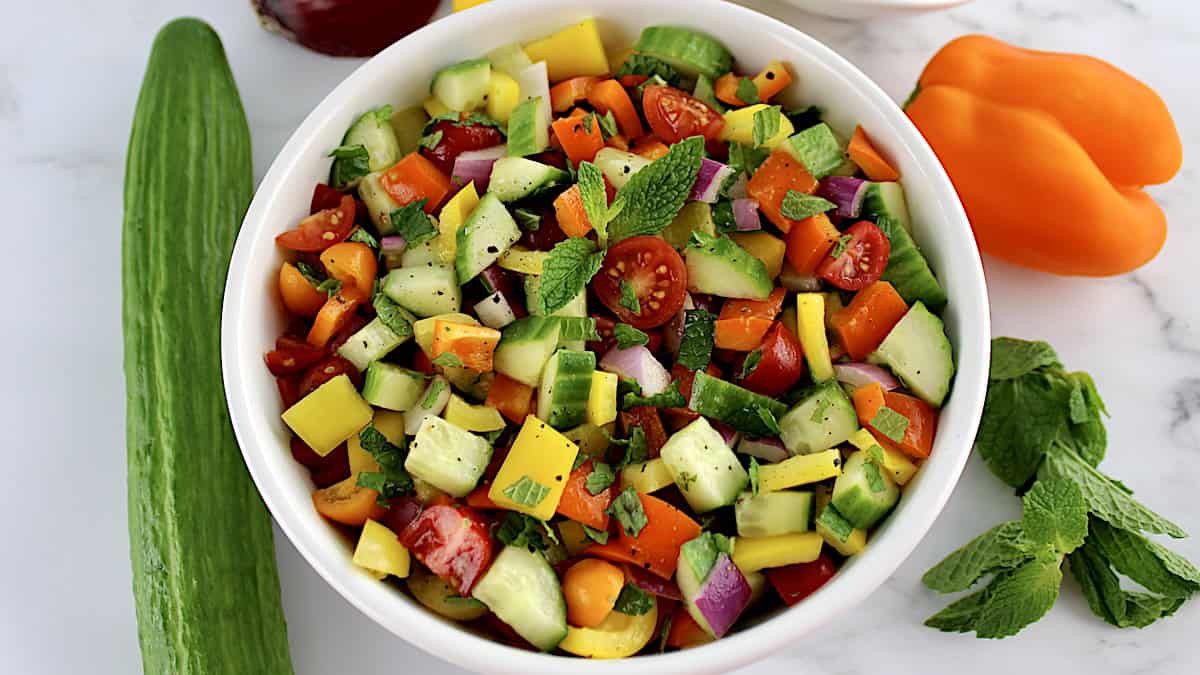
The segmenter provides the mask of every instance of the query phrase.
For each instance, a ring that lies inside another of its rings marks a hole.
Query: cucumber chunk
[[[412,335],[398,336],[377,317],[347,339],[345,343],[338,349],[338,354],[352,363],[360,371],[366,370],[370,364],[382,358],[409,339]]]
[[[758,409],[763,409],[771,414],[777,420],[785,414],[787,409],[784,403],[753,392],[700,371],[696,373],[691,396],[688,407],[697,413],[729,425],[738,430],[757,436],[774,436],[773,432],[764,421]]]
[[[385,191],[380,182],[381,173],[375,172],[362,177],[357,186],[359,196],[366,207],[371,220],[380,234],[385,236],[395,231],[390,219],[390,214],[401,206]]]
[[[732,70],[733,55],[721,42],[710,36],[690,29],[671,26],[650,26],[643,30],[635,46],[636,51],[659,59],[669,64],[682,74],[695,78],[702,74],[714,80]]]
[[[721,296],[720,297],[765,300],[775,287],[762,261],[748,253],[727,236],[714,237],[697,231],[685,250],[685,260],[688,273],[688,287],[690,291]]]
[[[464,285],[493,263],[521,238],[521,230],[498,197],[492,193],[487,192],[456,234],[455,266],[459,285]]]
[[[501,201],[507,203],[533,196],[567,182],[569,177],[566,172],[555,167],[521,157],[505,157],[496,161],[489,181],[488,194],[494,194]]]
[[[491,63],[485,58],[462,62],[442,69],[434,77],[431,87],[431,93],[452,110],[469,112],[482,108],[485,104],[491,77]]]
[[[475,585],[472,595],[486,605],[498,617],[529,642],[543,651],[552,651],[567,636],[566,606],[558,577],[541,553],[507,545],[498,555],[486,573]]]
[[[391,122],[391,116],[381,114],[389,111],[385,109],[366,111],[349,129],[341,143],[345,146],[362,145],[368,152],[368,165],[371,172],[381,171],[398,162],[401,157],[401,150]]]
[[[836,479],[832,496],[831,504],[853,527],[866,530],[872,527],[886,516],[899,500],[900,492],[888,473],[870,460],[865,452],[857,451],[846,460],[842,474]]]
[[[871,363],[887,365],[900,380],[917,396],[934,407],[940,407],[948,394],[955,368],[951,344],[945,332],[943,321],[927,309],[923,303],[917,302],[896,325],[876,350],[867,358]]]
[[[367,366],[362,394],[365,400],[374,406],[400,412],[410,410],[418,401],[425,389],[426,377],[421,373],[392,364],[376,361]]]
[[[652,160],[630,153],[607,147],[598,151],[593,162],[601,172],[618,190],[624,187],[635,174],[650,164]]]
[[[734,453],[705,418],[701,417],[671,436],[661,450],[661,457],[689,505],[698,513],[704,513],[733,503],[749,481],[749,477]]]
[[[743,492],[737,499],[734,508],[737,530],[739,537],[763,537],[804,532],[808,531],[813,509],[813,493],[798,491],[763,492],[756,496],[749,492]]]
[[[718,113],[726,113],[727,107],[716,98],[713,79],[703,74],[697,76],[695,87],[692,96],[703,102]]]
[[[936,311],[944,307],[948,300],[947,293],[934,275],[928,263],[908,232],[898,221],[887,217],[878,217],[877,224],[891,242],[891,253],[882,279],[891,283],[906,302],[911,304],[919,301]]]
[[[459,311],[461,304],[461,295],[455,271],[451,268],[433,265],[421,267],[407,267],[391,271],[383,281],[382,288],[386,295],[406,309],[421,317],[426,317]]]
[[[863,194],[861,217],[877,222],[881,219],[887,218],[901,225],[906,232],[911,232],[911,220],[903,187],[897,182],[871,182],[866,187]]]
[[[496,371],[530,387],[538,386],[545,366],[558,347],[561,327],[556,319],[532,316],[515,321],[503,330],[501,340],[494,353],[494,366]]]
[[[860,427],[854,406],[840,385],[832,380],[807,390],[789,412],[780,419],[781,437],[789,452],[794,455],[817,453],[836,446],[848,440]]]
[[[492,449],[489,443],[483,438],[454,425],[437,416],[427,416],[409,445],[408,454],[404,467],[413,477],[420,479],[455,497],[464,497],[475,488],[491,459]]]
[[[592,384],[592,376],[596,363],[595,354],[591,352],[560,349],[551,356],[542,374],[538,397],[537,416],[555,429],[565,429],[585,423],[587,416],[587,406]]]

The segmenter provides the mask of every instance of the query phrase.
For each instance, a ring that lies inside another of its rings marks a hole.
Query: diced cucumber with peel
[[[866,530],[872,527],[886,516],[899,500],[900,492],[890,476],[870,459],[867,453],[858,450],[847,458],[841,474],[836,480],[830,504],[855,527]]]
[[[407,247],[400,259],[400,267],[404,268],[440,266],[440,235],[418,245]]]
[[[704,513],[733,503],[749,481],[749,476],[723,438],[704,417],[700,417],[670,437],[661,450],[661,457],[688,504],[698,513]]]
[[[416,405],[425,389],[426,377],[421,373],[388,363],[374,361],[366,370],[362,394],[365,400],[374,406],[400,412],[408,411]]]
[[[508,125],[508,152],[510,156],[526,156],[542,152],[548,147],[552,115],[546,62],[538,62],[527,68],[515,76],[519,86],[522,102],[512,111]]]
[[[757,436],[772,436],[773,432],[762,419],[761,409],[774,416],[777,422],[786,412],[787,408],[784,403],[699,371],[695,377],[688,408],[704,416],[724,423],[740,431]]]
[[[848,396],[835,380],[811,388],[802,394],[800,399],[779,422],[782,432],[781,437],[789,452],[794,455],[817,453],[846,442],[860,427],[856,411]]]
[[[702,74],[714,80],[731,71],[733,63],[732,53],[718,40],[706,34],[680,27],[670,26],[651,26],[644,29],[635,45],[635,50],[640,53],[655,57],[669,64],[682,74],[693,78]]]
[[[880,218],[887,218],[901,225],[906,232],[911,233],[911,220],[903,187],[897,182],[870,182],[863,192],[861,218],[877,222]]]
[[[371,172],[379,172],[398,162],[401,157],[400,146],[390,122],[390,116],[381,115],[382,110],[372,110],[362,114],[348,130],[342,142],[342,146],[364,146],[368,153],[368,167]]]
[[[540,552],[507,545],[499,554],[486,573],[476,584],[472,592],[473,597],[484,603],[498,617],[534,646],[546,652],[553,650],[567,636],[566,606],[558,576]]]
[[[422,267],[406,267],[390,271],[382,284],[382,290],[391,299],[418,316],[425,317],[446,313],[459,311],[461,304],[461,295],[455,269],[433,265]]]
[[[763,300],[767,298],[773,290],[774,284],[763,263],[743,249],[727,236],[714,237],[697,231],[685,250],[685,259],[688,275],[688,287],[690,291],[732,298]]]
[[[422,427],[426,419],[440,415],[446,406],[452,393],[450,384],[445,377],[438,375],[431,379],[428,385],[421,394],[415,407],[412,408],[404,413],[404,425],[406,435],[416,435]]]
[[[463,225],[458,229],[455,262],[458,284],[463,285],[475,277],[494,262],[520,239],[521,231],[503,203],[492,193],[486,193]]]
[[[491,75],[491,65],[486,57],[462,62],[442,69],[434,77],[431,88],[433,96],[455,111],[475,111],[485,106]]]
[[[686,203],[672,222],[661,233],[662,238],[678,250],[683,250],[691,239],[693,232],[701,232],[711,236],[716,236],[716,227],[710,204],[698,201],[694,201]]]
[[[902,298],[910,305],[919,301],[936,311],[940,311],[947,303],[948,299],[947,293],[934,275],[927,261],[916,245],[912,237],[902,224],[892,218],[879,216],[876,223],[890,240],[891,250],[886,268],[882,279],[891,283]]]
[[[652,160],[613,148],[606,147],[597,152],[593,162],[601,172],[618,190],[624,187],[635,174],[650,164]]]
[[[764,537],[808,531],[813,509],[813,493],[802,491],[779,491],[777,492],[765,492],[755,495],[749,492],[743,492],[737,499],[734,506],[735,520],[739,537]]]
[[[546,364],[558,348],[560,329],[559,322],[552,318],[532,316],[515,321],[503,330],[501,340],[494,353],[494,366],[496,371],[530,387],[537,387],[542,378],[542,374]]]
[[[425,418],[414,439],[410,442],[404,468],[412,475],[455,497],[464,497],[476,487],[491,459],[492,449],[487,440],[452,424],[435,415]]]
[[[370,364],[382,358],[408,340],[412,335],[399,336],[395,333],[377,317],[349,337],[338,350],[338,354],[349,361],[360,371],[366,370]]]
[[[591,352],[560,349],[551,356],[542,374],[538,395],[537,416],[556,429],[566,429],[587,422],[587,406],[592,384],[592,376],[596,363],[595,354]]]
[[[364,176],[359,182],[357,187],[360,198],[366,207],[371,220],[380,234],[385,236],[393,233],[395,229],[390,220],[391,213],[401,207],[383,188],[380,180],[381,174],[376,172]]]
[[[922,302],[916,302],[896,325],[868,360],[872,363],[886,365],[917,396],[934,407],[940,407],[948,394],[955,369],[952,346],[946,333],[942,319],[930,312]]]
[[[529,197],[567,182],[569,178],[567,172],[552,166],[520,157],[504,157],[495,162],[488,186],[488,194],[493,194],[505,203],[513,202]]]

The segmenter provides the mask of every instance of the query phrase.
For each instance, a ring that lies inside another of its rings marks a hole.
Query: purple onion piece
[[[848,218],[856,218],[860,215],[862,202],[869,183],[859,178],[840,176],[830,176],[820,181],[816,192],[817,196],[823,197],[837,205],[836,215]]]
[[[715,203],[718,199],[721,188],[727,179],[733,175],[733,171],[729,166],[704,157],[690,196],[690,200],[708,203]]]
[[[750,603],[752,591],[744,576],[727,554],[722,553],[703,584],[694,602],[695,606],[704,617],[717,638],[722,637],[733,625]]]
[[[636,380],[641,388],[643,396],[648,396],[660,393],[666,390],[671,381],[669,373],[644,345],[636,345],[626,349],[611,349],[600,361],[600,368],[608,372],[616,373],[620,376]]]
[[[743,199],[737,199],[732,202],[732,208],[736,225],[738,231],[755,231],[763,229],[759,213],[759,202],[756,200],[745,198]]]
[[[885,391],[891,391],[899,387],[899,382],[893,375],[883,368],[871,364],[857,363],[838,364],[834,366],[835,375],[837,380],[857,388],[877,382]]]
[[[396,235],[383,237],[380,241],[380,251],[387,269],[393,269],[401,265],[401,259],[407,248],[407,243],[403,236]]]
[[[776,463],[787,459],[790,454],[779,439],[767,438],[744,438],[737,447],[737,452],[771,463]]]

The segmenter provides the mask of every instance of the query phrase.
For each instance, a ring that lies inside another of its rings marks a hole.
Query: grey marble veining
[[[69,1],[8,6],[0,32],[0,203],[5,205],[6,310],[2,341],[10,381],[0,394],[0,423],[6,431],[9,487],[1,493],[4,538],[28,549],[0,558],[0,652],[6,672],[46,675],[71,672],[130,673],[139,671],[127,553],[120,320],[120,231],[123,164],[132,113],[151,38],[167,19],[188,13],[212,22],[224,40],[251,121],[258,177],[307,112],[359,62],[314,56],[258,29],[245,0]],[[899,101],[908,95],[926,59],[954,35],[983,31],[1028,47],[1094,53],[1143,78],[1162,94],[1175,116],[1186,146],[1184,171],[1171,183],[1149,189],[1168,212],[1171,228],[1165,253],[1132,276],[1092,280],[1051,277],[986,259],[996,334],[1050,340],[1070,368],[1091,371],[1111,411],[1108,470],[1190,531],[1200,531],[1200,302],[1196,297],[1196,256],[1200,249],[1200,92],[1195,83],[1200,60],[1200,4],[1189,0],[981,0],[946,13],[854,24],[809,16],[777,0],[747,0],[742,3],[778,17],[821,39],[860,67]],[[1019,502],[973,458],[949,505],[915,553],[865,605],[744,673],[764,674],[1087,673],[1178,675],[1200,673],[1200,600],[1147,630],[1116,630],[1093,618],[1071,581],[1048,617],[1016,638],[996,642],[939,634],[920,622],[948,602],[919,585],[923,571],[988,526],[1019,514]],[[279,535],[277,545],[294,660],[301,675],[460,672],[385,633],[336,595]],[[1171,547],[1200,561],[1200,538],[1171,543]]]

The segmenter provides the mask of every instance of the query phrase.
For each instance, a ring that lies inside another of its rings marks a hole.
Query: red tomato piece
[[[277,236],[276,241],[279,245],[295,251],[308,252],[318,252],[344,240],[350,235],[355,226],[356,203],[352,196],[343,195],[337,207],[322,210],[302,220],[296,228]]]
[[[640,426],[645,434],[648,454],[650,458],[658,457],[663,446],[667,440],[667,435],[657,408],[645,406],[639,406],[620,413],[622,427],[628,436],[633,426]]]
[[[435,135],[440,131],[443,137],[433,149],[422,148],[421,153],[447,175],[451,175],[454,163],[458,156],[464,152],[490,148],[504,143],[504,137],[498,129],[484,124],[462,124],[447,120],[442,120],[434,124],[429,133]]]
[[[328,353],[323,349],[311,346],[307,342],[284,336],[278,339],[276,343],[276,349],[266,353],[264,358],[269,371],[277,377],[282,377],[301,373],[325,358]]]
[[[347,374],[357,389],[362,386],[362,376],[354,365],[343,357],[336,355],[332,355],[310,368],[304,375],[299,384],[299,394],[302,398],[334,378],[342,374]]]
[[[650,86],[645,88],[643,96],[643,110],[653,133],[670,146],[692,136],[703,136],[709,140],[716,140],[725,124],[723,117],[702,101],[678,89],[666,86]]]
[[[486,520],[471,508],[446,505],[436,505],[425,509],[399,534],[401,543],[423,564],[432,572],[445,580],[463,596],[468,596],[475,583],[489,566],[493,557],[493,546]]]
[[[415,497],[409,496],[390,498],[388,510],[380,519],[380,523],[396,534],[401,532],[413,521],[419,516],[423,508],[419,501]]]
[[[797,564],[779,568],[767,569],[766,574],[769,581],[784,602],[789,606],[795,605],[817,590],[836,574],[837,569],[829,555],[822,554],[814,562]]]
[[[890,254],[890,241],[876,225],[867,221],[861,221],[848,229],[834,249],[817,267],[817,275],[834,286],[849,291],[858,291],[872,284],[880,279],[886,268]]]
[[[758,348],[747,355],[746,362],[752,365],[748,372],[742,369],[739,378],[741,386],[763,395],[774,398],[782,395],[791,389],[799,380],[803,373],[803,353],[801,344],[797,338],[779,322],[775,322]]]
[[[593,280],[593,287],[600,301],[622,321],[642,330],[663,325],[678,313],[684,302],[687,283],[687,272],[682,258],[665,240],[656,236],[635,236],[623,240],[608,249],[601,271]],[[630,291],[636,299],[636,304],[629,302],[622,304],[622,300]]]
[[[323,183],[319,183],[315,186],[310,208],[310,214],[314,214],[326,209],[334,208],[338,207],[343,196],[341,192]]]

